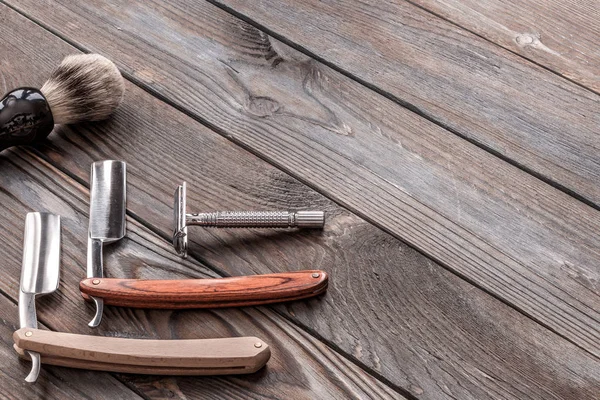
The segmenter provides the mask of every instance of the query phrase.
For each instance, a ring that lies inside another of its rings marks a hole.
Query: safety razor
[[[96,306],[96,313],[89,326],[94,327],[100,324],[104,305],[138,308],[170,309],[203,308],[216,308],[259,305],[303,299],[321,294],[328,288],[328,275],[322,270],[307,270],[258,275],[203,279],[159,280],[107,278],[103,277],[102,246],[106,243],[117,241],[125,235],[125,214],[126,168],[125,163],[116,161],[105,161],[92,164],[91,183],[90,221],[87,278],[80,281],[80,290],[84,299],[94,302]],[[311,219],[309,214],[293,217],[303,225],[322,225],[323,214]]]
[[[178,186],[174,194],[173,243],[174,248],[181,257],[186,258],[188,253],[188,226],[197,226],[221,228],[303,228],[322,229],[325,222],[325,212],[319,211],[223,211],[196,213],[188,214],[186,209],[187,185],[184,181],[183,184]]]

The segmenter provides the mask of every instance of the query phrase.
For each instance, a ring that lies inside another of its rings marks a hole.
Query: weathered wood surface
[[[482,147],[600,207],[600,162],[598,158],[600,96],[587,90],[403,0],[385,1],[275,1],[213,0],[218,4],[227,6],[315,55],[401,104]]]
[[[272,39],[256,29],[206,3],[159,5],[134,1],[118,7],[103,3],[86,4],[22,1],[17,7],[78,45],[111,57],[126,73],[150,91],[166,98],[231,140],[244,146],[395,236],[407,241],[445,266],[595,355],[600,355],[600,298],[597,283],[600,279],[600,213],[350,79]],[[157,227],[169,227],[170,198],[157,199],[161,206],[149,207],[153,194],[161,192],[156,181],[174,181],[203,182],[216,189],[208,193],[190,185],[190,209],[267,207],[296,206],[309,203],[326,206],[321,197],[305,193],[293,184],[291,189],[272,174],[267,183],[242,177],[240,168],[212,170],[212,165],[223,165],[223,156],[214,156],[203,138],[172,121],[157,131],[169,132],[170,139],[160,143],[150,124],[138,120],[139,109],[122,111],[123,120],[114,121],[104,146],[88,149],[84,158],[63,157],[100,140],[93,126],[85,140],[65,129],[57,134],[74,145],[67,150],[49,151],[47,156],[85,180],[88,160],[107,157],[126,158],[139,151],[142,155],[132,173],[141,183],[154,168],[157,178],[147,184],[135,183],[132,212]],[[283,268],[257,251],[269,249],[283,256],[278,239],[256,245],[253,234],[240,240],[240,233],[196,233],[192,253],[223,271],[268,272]],[[446,33],[493,53],[503,67],[540,74],[539,85],[565,88],[553,104],[572,99],[568,92],[584,90],[509,54],[452,26]],[[310,258],[291,256],[285,268],[318,268],[319,253]],[[135,131],[137,122],[147,130],[117,149],[121,132]],[[171,168],[166,172],[158,162],[148,162],[148,155],[161,152]],[[580,97],[585,109],[596,96],[585,90]],[[299,321],[309,321],[314,311],[295,315]],[[584,132],[589,121],[582,117],[576,125]],[[285,236],[282,242],[304,240],[304,236]],[[248,168],[237,154],[232,164]],[[245,194],[231,197],[233,187]],[[550,108],[542,119],[552,120]],[[225,176],[231,184],[218,186]],[[378,365],[375,356],[366,365]],[[499,101],[505,101],[505,94],[499,93]]]
[[[87,328],[92,309],[80,297],[78,282],[85,274],[87,226],[89,192],[83,187],[25,150],[7,151],[0,158],[0,167],[2,171],[0,201],[3,206],[0,228],[2,242],[3,278],[0,283],[0,290],[16,301],[21,264],[22,238],[17,232],[22,231],[26,212],[33,210],[53,212],[62,215],[62,255],[61,286],[57,292],[40,298],[37,303],[38,320],[53,330],[63,332],[132,338],[167,339],[189,339],[240,336],[255,336],[264,340],[271,346],[272,356],[266,368],[254,374],[237,376],[193,378],[176,377],[169,380],[173,394],[180,393],[180,398],[194,398],[202,393],[219,393],[222,397],[295,398],[359,398],[366,397],[401,398],[400,395],[304,332],[273,311],[253,308],[186,312],[158,311],[146,311],[117,308],[106,308],[104,321],[98,329]],[[107,275],[124,275],[169,276],[175,278],[216,276],[213,272],[196,262],[182,261],[173,252],[168,243],[132,219],[128,219],[128,235],[119,244],[107,248],[105,261]],[[120,378],[144,396],[146,386],[136,386],[137,378],[146,381],[150,378],[125,375]],[[70,383],[77,386],[78,375],[85,376],[90,372],[72,370]],[[13,306],[14,313],[9,320],[14,327],[19,315]],[[25,376],[28,365],[21,362],[20,378]],[[159,386],[162,378],[154,377],[155,385]],[[45,366],[43,370],[56,371],[55,367]],[[177,387],[180,381],[185,382],[186,388]],[[8,397],[17,398],[18,391]]]
[[[89,164],[94,159],[115,158],[129,161],[129,205],[131,214],[165,238],[170,234],[172,182],[208,182],[212,190],[200,193],[190,184],[190,208],[199,209],[318,205],[327,209],[332,216],[323,235],[315,232],[291,233],[237,230],[233,232],[194,230],[192,254],[208,261],[224,274],[235,275],[322,266],[333,274],[332,285],[324,299],[279,306],[278,311],[305,327],[404,390],[423,398],[486,398],[498,395],[519,398],[567,397],[572,392],[583,398],[593,396],[596,361],[515,311],[453,275],[380,230],[334,205],[289,177],[238,148],[130,84],[124,104],[113,120],[106,123],[57,130],[47,145],[40,147],[42,155],[86,183]],[[108,275],[125,278],[194,278],[205,276],[206,270],[193,261],[181,262],[166,243],[132,222],[126,247],[117,246],[107,262]],[[14,53],[17,45],[28,50],[19,52],[2,74],[10,86],[41,82],[62,57],[73,49],[7,10],[3,22],[9,33],[27,28],[28,37],[8,35],[0,46],[0,53]],[[170,325],[185,331],[185,337],[197,337],[199,324],[226,324],[223,314],[146,312],[109,307],[100,334],[148,335],[143,329],[170,337]],[[73,242],[66,244],[75,260],[65,267],[78,270],[67,285],[70,310],[77,316],[77,326],[57,326],[58,331],[88,331],[85,325],[93,311],[85,312],[75,284],[82,275],[85,256],[81,250],[88,216],[83,204],[73,225],[65,229]],[[185,379],[153,381],[148,378],[135,378],[135,387],[150,395],[175,388],[191,395],[208,395],[224,388],[218,380],[196,384]],[[296,327],[280,323],[284,330],[307,348],[327,349],[323,344]],[[356,367],[335,353],[317,358],[329,370],[328,356],[339,365],[348,365],[357,378]],[[19,266],[19,238],[13,240],[15,266]],[[227,316],[249,315],[253,318],[261,313],[231,310]],[[182,154],[174,143],[186,143],[191,153]],[[30,191],[18,185],[9,199]],[[247,384],[226,382],[236,392]],[[45,194],[36,194],[32,198],[55,202]],[[263,389],[281,396],[292,391],[277,392],[272,387]],[[292,355],[289,350],[281,364],[283,369]],[[78,193],[81,202],[87,203],[87,195]],[[50,190],[65,183],[46,184]],[[162,169],[166,158],[172,170]],[[17,220],[11,230],[21,231]],[[250,334],[240,327],[234,333]],[[160,257],[148,251],[160,249]],[[19,170],[27,171],[27,160]],[[140,330],[130,325],[134,320]]]
[[[416,4],[463,27],[488,40],[523,56],[598,93],[600,89],[600,47],[597,42],[600,35],[600,4],[595,0],[583,0],[571,1],[549,0],[520,1],[515,0],[411,0]]]
[[[124,381],[146,396],[154,397],[169,391],[194,398],[206,394],[227,393],[284,398],[337,398],[346,396],[401,397],[272,311],[255,309],[183,312],[153,311],[107,308],[103,325],[95,331],[85,326],[92,311],[79,297],[78,282],[85,273],[85,246],[88,191],[77,183],[40,161],[30,151],[16,150],[0,158],[2,172],[2,232],[13,232],[22,228],[20,218],[28,211],[39,207],[42,197],[46,206],[43,210],[63,214],[63,265],[60,291],[38,299],[38,318],[57,331],[110,336],[170,339],[251,335],[263,338],[273,347],[273,357],[265,371],[247,377],[211,378],[196,380],[189,378],[157,378],[121,376]],[[398,254],[392,253],[385,256],[390,264],[404,255],[401,273],[410,280],[399,288],[380,287],[380,281],[392,285],[401,278],[383,274],[377,279],[361,277],[360,283],[369,285],[367,289],[381,293],[381,298],[362,299],[355,305],[370,308],[376,319],[388,319],[389,326],[381,328],[352,317],[361,313],[341,302],[325,298],[330,307],[340,307],[349,317],[328,326],[334,330],[337,324],[362,325],[361,329],[387,329],[392,331],[387,343],[390,352],[397,346],[407,358],[398,358],[398,365],[410,361],[415,371],[401,371],[412,375],[407,389],[422,398],[484,398],[499,395],[516,398],[594,398],[600,375],[597,360],[494,299],[439,268],[410,262],[411,250],[406,248]],[[106,261],[108,275],[127,276],[167,276],[175,278],[215,276],[195,261],[182,261],[173,254],[169,244],[129,217],[127,239],[109,248]],[[365,276],[374,274],[371,263],[382,262],[377,255],[394,249],[399,244],[384,233],[375,238],[363,225],[366,232],[358,237],[365,262],[358,258],[352,265],[363,266]],[[3,237],[6,280],[0,283],[0,291],[16,294],[21,257],[20,236]],[[436,386],[417,386],[439,375]],[[349,298],[357,295],[356,287],[348,285]],[[12,319],[16,325],[17,313],[13,306]],[[45,370],[53,371],[57,368],[46,366]]]

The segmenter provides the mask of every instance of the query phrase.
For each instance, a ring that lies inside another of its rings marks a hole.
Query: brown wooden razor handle
[[[77,368],[132,373],[182,375],[211,375],[252,373],[264,366],[270,357],[270,347],[257,337],[244,337],[213,339],[169,340],[153,340],[92,336],[57,332],[26,328],[22,328],[14,332],[13,337],[17,350],[21,356],[27,357],[25,351],[40,352],[42,363]]]
[[[149,280],[102,278],[93,278],[85,279],[80,282],[80,289],[84,298],[90,301],[90,296],[102,298],[106,305],[140,308],[182,309],[187,308],[214,308],[258,305],[302,299],[320,294],[326,290],[328,283],[328,275],[322,270],[305,270],[294,272],[210,279],[162,280]]]

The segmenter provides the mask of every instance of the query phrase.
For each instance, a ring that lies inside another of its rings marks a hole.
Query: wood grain
[[[102,364],[106,371],[118,371],[118,365],[126,365],[131,373],[156,373],[158,369],[162,375],[220,375],[253,373],[265,366],[271,354],[268,344],[256,337],[242,337],[172,340],[151,340],[94,336],[27,328],[22,328],[14,332],[13,339],[19,350],[38,352],[46,363],[52,364],[52,357],[57,358],[61,365],[74,366],[67,360],[75,360],[82,363],[74,363],[79,367],[85,367],[86,361],[95,366]]]
[[[493,0],[480,1],[468,0],[413,0],[412,2],[463,27],[493,42],[595,91],[600,93],[600,50],[598,44],[600,30],[597,22],[600,18],[600,6],[593,0],[562,1],[550,0],[538,0],[525,2],[512,0],[505,1]]]
[[[64,400],[71,399],[78,400],[85,398],[113,400],[117,398],[141,400],[141,398],[108,373],[94,373],[63,368],[42,369],[36,384],[32,385],[25,382],[25,378],[31,368],[31,363],[21,361],[13,348],[12,334],[18,328],[19,312],[14,301],[2,294],[0,298],[0,356],[2,360],[0,367],[0,398],[5,399],[34,399],[38,398]]]
[[[129,84],[123,108],[107,123],[58,129],[40,153],[86,182],[90,160],[109,158],[125,159],[136,173],[129,186],[130,213],[152,225],[167,240],[170,236],[172,181],[205,182],[211,188],[190,200],[196,209],[239,208],[298,208],[309,203],[327,210],[332,217],[324,232],[283,233],[240,230],[236,232],[195,230],[193,253],[229,275],[265,272],[321,266],[332,274],[332,282],[325,298],[278,307],[281,313],[298,322],[398,386],[420,398],[488,398],[493,397],[534,398],[565,397],[594,398],[598,379],[596,361],[520,314],[453,275],[389,235],[334,205],[288,176],[244,152]],[[197,337],[216,328],[231,332],[278,338],[268,343],[294,338],[318,363],[294,372],[294,378],[279,372],[291,358],[303,366],[306,355],[283,352],[279,358],[279,345],[259,386],[236,380],[203,380],[202,385],[190,380],[127,378],[133,385],[157,396],[161,394],[217,397],[216,393],[247,396],[248,392],[300,398],[314,396],[316,385],[322,397],[361,396],[365,383],[382,398],[390,390],[365,378],[356,366],[338,354],[327,353],[324,344],[292,325],[261,322],[261,328],[240,322],[240,316],[256,317],[254,310],[177,313],[109,309],[99,334],[112,335]],[[65,245],[72,258],[64,267],[71,273],[61,302],[62,309],[48,308],[45,315],[62,331],[83,330],[93,311],[82,312],[78,286],[85,260],[81,250],[87,226],[87,204],[72,211],[74,200],[62,200],[43,187],[73,190],[69,184],[31,163],[19,150],[1,165],[3,172],[14,162],[21,179],[1,181],[8,192],[1,200],[10,205],[2,232],[21,231],[17,217],[26,208],[39,206],[40,199],[73,218],[67,229],[71,241]],[[183,262],[173,254],[171,245],[130,220],[128,239],[106,255],[108,276],[124,278],[169,279],[206,277],[206,269],[193,260]],[[2,70],[9,84],[44,79],[57,62],[73,49],[24,20],[15,25],[4,19],[8,32],[1,52],[18,42],[21,50],[10,62],[19,67]],[[288,61],[297,55],[288,49],[290,57],[269,74],[281,80],[283,89],[309,71],[344,92],[347,86],[328,70]],[[351,107],[345,110],[331,104],[337,91],[325,101],[323,90],[313,87],[313,95],[336,112],[332,114],[355,128],[363,126],[350,116],[365,112],[360,90],[356,99],[340,97]],[[409,122],[416,131],[427,126],[400,112],[381,133],[387,134]],[[8,235],[3,238],[14,264],[20,266],[19,239]],[[343,368],[346,373],[335,378],[348,393],[333,391],[327,371]],[[403,143],[410,158],[432,158],[409,140]],[[396,116],[397,107],[369,98],[387,118]],[[311,110],[300,90],[293,109],[300,114]],[[61,327],[61,320],[54,318],[58,310],[79,320]],[[33,189],[22,182],[38,179],[47,182]],[[261,59],[247,57],[234,66],[240,70],[247,61],[262,63]],[[26,26],[29,38],[12,38],[11,32],[20,32]],[[84,203],[89,200],[79,187],[73,194]],[[183,143],[195,153],[182,155],[178,143]],[[257,37],[251,27],[241,25],[250,38]],[[352,181],[364,182],[364,175],[353,174]],[[442,174],[448,166],[443,157],[439,162]],[[434,132],[423,143],[437,143]],[[335,187],[336,181],[330,173],[326,179]],[[405,173],[409,177],[417,170],[408,168]],[[321,129],[314,132],[330,139]],[[448,187],[440,185],[440,196]],[[168,161],[170,169],[159,168]],[[459,176],[469,176],[459,168]],[[327,126],[328,117],[320,121]],[[354,196],[348,189],[343,194]]]
[[[291,272],[211,279],[156,280],[93,278],[81,280],[79,287],[85,300],[91,301],[90,296],[104,299],[104,304],[125,307],[171,309],[236,307],[268,304],[298,300],[313,297],[325,292],[328,284],[328,275],[322,270],[304,270]]]
[[[0,240],[5,244],[0,251],[5,261],[0,290],[17,298],[22,244],[22,233],[25,213],[32,209],[41,209],[62,215],[62,264],[60,289],[51,295],[41,297],[37,302],[38,319],[54,331],[122,338],[177,340],[250,336],[261,338],[271,347],[272,357],[265,369],[253,374],[222,377],[206,377],[201,380],[182,377],[172,378],[169,387],[158,390],[163,396],[198,397],[203,393],[234,398],[296,398],[300,399],[325,398],[403,398],[398,393],[304,332],[273,311],[249,308],[186,312],[137,310],[120,308],[107,308],[101,326],[91,330],[86,324],[93,311],[81,298],[78,285],[85,272],[87,229],[89,191],[35,156],[26,149],[4,152],[0,158],[0,200],[3,205],[0,221]],[[217,277],[198,262],[182,261],[172,250],[171,244],[129,218],[127,222],[129,235],[117,246],[107,246],[105,253],[105,264],[108,274],[183,278],[192,275],[198,278]],[[157,390],[166,378],[159,376],[144,378],[133,375],[123,375],[118,378],[146,397],[147,385],[155,385],[152,396],[161,397]],[[12,319],[17,322],[19,316],[15,309]],[[10,397],[17,397],[20,391],[16,390]],[[181,381],[185,384],[184,388],[177,387]],[[51,365],[44,370],[55,371]],[[138,379],[145,385],[137,386]]]
[[[205,3],[157,5],[136,2],[119,7],[40,2],[33,7],[22,1],[18,7],[81,45],[111,57],[128,74],[152,92],[164,96],[229,139],[254,152],[436,260],[441,264],[595,355],[600,355],[599,235],[600,219],[598,212],[362,86],[301,54],[237,19]],[[214,189],[188,198],[190,209],[269,207],[297,208],[298,204],[329,207],[325,201],[292,180],[251,164],[235,150],[219,151],[220,142],[199,133],[201,128],[189,129],[191,120],[180,123],[162,111],[164,103],[153,103],[140,111],[138,94],[130,94],[117,118],[103,128],[91,126],[57,130],[54,137],[61,145],[45,148],[46,157],[85,181],[87,161],[100,158],[121,158],[134,165],[131,211],[167,235],[171,188],[166,182],[203,182]],[[191,253],[230,274],[265,273],[279,270],[283,258],[288,268],[318,268],[319,252],[309,249],[311,256],[298,258],[293,247],[316,246],[318,236],[269,236],[258,233],[194,233]],[[596,100],[592,94],[537,69],[456,29],[442,26],[431,30],[466,45],[474,40],[503,67],[521,75],[524,69],[538,77],[519,87],[520,94],[545,90],[557,96],[541,118],[553,122],[554,106],[577,95],[585,110]],[[589,114],[576,120],[564,132],[577,128],[587,133]],[[279,256],[277,261],[263,256],[256,237],[270,237],[261,247]],[[574,135],[569,144],[585,155],[587,150]],[[350,354],[356,342],[348,329],[345,347]],[[432,19],[415,12],[417,28]],[[481,103],[474,114],[485,116],[489,105]],[[311,313],[295,314],[299,321],[313,321]],[[365,363],[375,367],[380,359],[371,354]],[[28,76],[41,76],[41,68],[27,69]],[[181,142],[191,151],[181,155]],[[261,171],[261,175],[246,174],[247,170]],[[500,91],[498,101],[504,102],[506,97]],[[407,17],[403,7],[397,17]],[[168,161],[168,172],[160,166]],[[540,132],[539,141],[548,137]],[[285,251],[277,247],[286,242]]]
[[[308,326],[350,350],[354,358],[371,362],[377,371],[404,385],[407,391],[423,398],[487,398],[499,395],[510,398],[540,398],[574,396],[593,399],[600,379],[598,361],[496,300],[454,276],[388,235],[350,215],[337,214],[318,249],[318,258],[331,267],[333,275],[327,296],[281,308],[291,319],[303,314],[309,315]],[[249,335],[261,337],[272,347],[273,355],[264,374],[239,379],[190,381],[185,379],[122,377],[138,390],[148,390],[152,393],[184,393],[189,397],[225,393],[246,397],[255,395],[294,398],[398,397],[398,393],[382,385],[324,344],[271,311],[261,309],[173,312],[108,308],[99,330],[90,330],[86,325],[94,311],[80,300],[78,284],[84,271],[88,191],[23,149],[0,157],[1,185],[0,201],[5,205],[0,223],[7,280],[0,282],[2,291],[17,291],[21,252],[21,238],[8,232],[22,229],[18,222],[27,210],[40,205],[40,197],[48,211],[63,215],[63,271],[60,291],[38,300],[38,315],[59,331],[122,337],[171,339]],[[106,272],[111,276],[169,277],[180,278],[216,276],[194,260],[184,261],[174,254],[168,240],[161,239],[129,218],[127,238],[117,245],[106,249]],[[272,246],[282,249],[290,244],[280,239],[263,244],[255,238],[250,244],[265,253]],[[380,270],[381,265],[391,266],[390,270]]]
[[[263,1],[259,3],[241,0],[215,0],[211,2],[230,8],[303,48],[361,82],[430,120],[485,149],[591,203],[600,209],[600,164],[598,157],[599,96],[434,15],[406,1],[396,0],[386,2],[336,1]]]

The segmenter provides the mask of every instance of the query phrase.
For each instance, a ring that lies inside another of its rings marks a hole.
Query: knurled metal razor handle
[[[278,211],[220,211],[219,212],[188,214],[186,216],[186,225],[195,225],[208,227],[227,228],[291,228],[295,227],[304,228],[322,228],[324,224],[324,212],[320,211],[300,211],[296,212]]]
[[[298,211],[294,212],[282,211],[221,211],[217,212],[186,214],[186,182],[176,188],[174,196],[174,220],[173,245],[180,256],[186,257],[188,245],[187,234],[187,225],[223,228],[313,228],[319,229],[324,227],[325,220],[325,213],[321,211]]]

